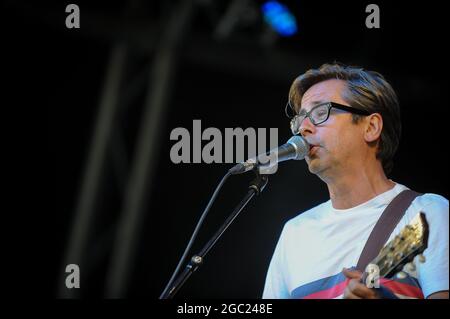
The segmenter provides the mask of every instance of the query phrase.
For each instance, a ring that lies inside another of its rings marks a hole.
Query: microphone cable
[[[222,178],[220,182],[216,188],[213,194],[203,212],[197,224],[185,250],[175,270],[166,286],[158,299],[163,299],[166,295],[168,291],[171,287],[185,260],[198,234],[200,228],[209,211],[217,196],[220,190],[223,186],[226,181],[232,174],[230,169]]]

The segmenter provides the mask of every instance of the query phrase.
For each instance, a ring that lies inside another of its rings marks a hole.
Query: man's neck
[[[391,189],[395,186],[395,183],[388,179],[385,175],[381,166],[377,168],[372,167],[372,169],[367,168],[357,172],[349,173],[343,175],[339,178],[327,181],[330,197],[332,204],[335,209],[348,209],[360,205],[381,194]]]

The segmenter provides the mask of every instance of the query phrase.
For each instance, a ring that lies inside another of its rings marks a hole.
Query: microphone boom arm
[[[211,249],[233,221],[250,201],[254,196],[260,194],[268,183],[268,175],[258,174],[258,168],[254,169],[257,177],[250,183],[248,192],[219,229],[205,245],[200,252],[192,257],[182,273],[174,280],[173,284],[159,299],[172,299],[174,296],[192,274],[194,272],[203,264],[204,258]]]

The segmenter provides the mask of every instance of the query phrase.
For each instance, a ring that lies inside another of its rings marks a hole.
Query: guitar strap
[[[357,264],[356,269],[362,272],[364,272],[368,264],[375,259],[389,238],[391,234],[400,220],[404,215],[407,209],[416,197],[423,194],[410,190],[404,190],[393,199],[383,212],[373,229],[364,247]]]

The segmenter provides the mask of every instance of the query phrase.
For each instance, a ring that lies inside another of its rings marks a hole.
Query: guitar
[[[391,277],[395,275],[399,278],[405,278],[406,274],[403,270],[404,265],[409,266],[410,270],[414,270],[414,265],[410,262],[419,254],[418,262],[425,263],[425,258],[421,253],[427,248],[429,229],[424,213],[421,212],[415,216],[413,220],[401,230],[397,236],[385,245],[375,259],[366,267],[366,271],[361,280],[369,287],[374,287],[377,276],[387,278]]]

